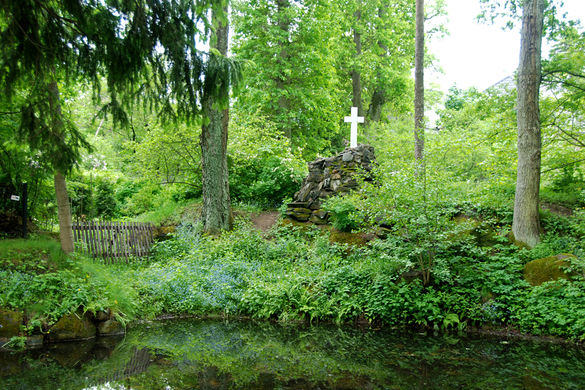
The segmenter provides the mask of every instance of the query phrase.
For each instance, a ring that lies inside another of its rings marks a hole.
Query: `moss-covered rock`
[[[157,226],[154,232],[154,236],[156,239],[163,240],[169,237],[174,233],[176,232],[176,226],[174,225],[160,225],[162,226]]]
[[[25,344],[27,349],[33,349],[40,348],[43,346],[44,342],[44,336],[42,335],[34,335],[30,336],[27,336]]]
[[[452,220],[457,224],[459,228],[457,232],[451,235],[451,239],[455,240],[464,238],[465,236],[469,236],[475,241],[478,246],[485,247],[494,246],[497,242],[497,234],[489,225],[482,221],[464,214],[457,214]]]
[[[358,233],[344,232],[332,229],[330,235],[330,243],[348,244],[348,245],[360,247],[365,245],[375,237],[373,234]]]
[[[97,331],[98,336],[106,336],[123,335],[125,332],[123,325],[118,321],[114,319],[110,319],[105,321],[98,324]]]
[[[10,338],[16,336],[20,333],[21,327],[23,323],[24,315],[22,312],[5,309],[0,308],[0,338]]]
[[[54,325],[50,328],[48,337],[50,342],[91,339],[96,336],[96,327],[88,317],[82,314],[72,313],[64,316]]]
[[[99,321],[107,321],[107,320],[112,318],[111,311],[110,309],[105,309],[107,310],[101,310],[96,312],[95,317],[96,320]]]
[[[570,265],[568,259],[575,258],[575,256],[571,254],[560,254],[543,258],[531,261],[525,265],[524,272],[524,279],[533,286],[538,286],[548,281],[552,281],[560,279],[564,279],[569,280],[571,275],[567,272],[566,268]]]

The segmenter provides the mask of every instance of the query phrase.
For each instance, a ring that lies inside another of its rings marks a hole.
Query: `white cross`
[[[353,148],[357,147],[357,123],[364,123],[364,117],[358,116],[358,107],[351,107],[351,116],[344,117],[344,122],[351,122],[350,137],[350,147]]]

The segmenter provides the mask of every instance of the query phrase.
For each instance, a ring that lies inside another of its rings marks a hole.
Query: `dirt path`
[[[265,211],[260,213],[253,213],[250,217],[255,227],[262,232],[266,232],[272,228],[277,222],[279,218],[280,214],[278,211]]]

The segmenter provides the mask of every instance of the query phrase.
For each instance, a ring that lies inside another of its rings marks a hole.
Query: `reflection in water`
[[[448,336],[432,337],[414,333],[399,334],[388,331],[377,331],[331,326],[310,327],[234,321],[225,322],[193,320],[182,320],[143,325],[131,330],[125,338],[105,338],[83,343],[58,344],[46,349],[24,353],[0,353],[0,389],[330,389],[585,389],[585,352],[578,348],[565,345],[522,341]]]
[[[96,384],[103,384],[120,381],[126,378],[145,372],[148,368],[151,362],[151,355],[149,350],[145,348],[139,349],[134,348],[134,352],[132,357],[128,363],[123,368],[115,370],[104,377],[96,380]]]

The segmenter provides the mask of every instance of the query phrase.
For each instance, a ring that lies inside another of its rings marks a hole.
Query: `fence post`
[[[28,191],[28,187],[27,183],[23,183],[22,186],[22,192],[21,196],[22,196],[21,200],[22,204],[22,232],[23,238],[27,238],[28,232],[27,225],[27,220],[28,218],[27,213]]]

